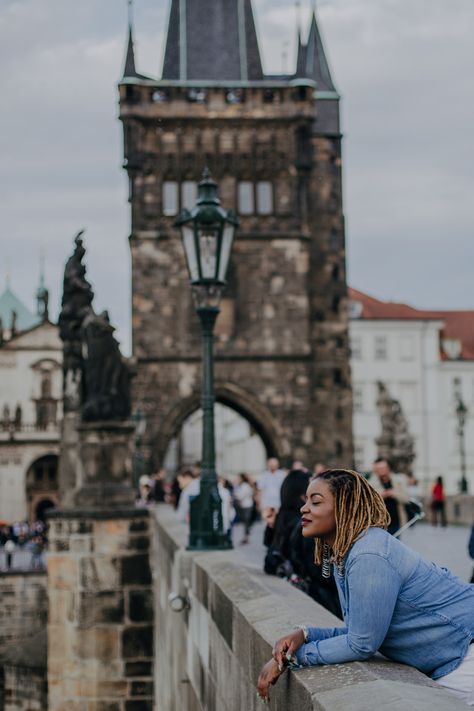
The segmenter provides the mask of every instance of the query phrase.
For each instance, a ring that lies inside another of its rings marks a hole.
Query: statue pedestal
[[[133,505],[134,495],[132,480],[132,441],[134,426],[129,422],[103,421],[105,422],[80,423],[78,427],[78,455],[75,488],[72,498],[72,507],[85,508],[118,508]]]

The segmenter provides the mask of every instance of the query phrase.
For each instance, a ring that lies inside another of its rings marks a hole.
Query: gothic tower
[[[332,81],[316,18],[312,18],[307,43],[298,42],[297,72],[291,75],[267,76],[263,72],[250,0],[172,0],[162,76],[158,81],[136,73],[131,29],[123,79],[120,83],[120,115],[124,128],[125,165],[130,183],[133,314],[133,349],[138,371],[135,381],[135,404],[147,415],[146,449],[154,464],[160,463],[171,439],[179,431],[186,417],[199,407],[200,379],[200,331],[192,303],[181,239],[174,222],[180,209],[194,204],[197,183],[206,165],[219,185],[222,206],[236,209],[241,220],[231,258],[229,281],[221,306],[216,335],[216,398],[245,416],[261,436],[269,453],[335,466],[352,464],[352,408],[349,360],[344,230],[342,203],[339,97]]]

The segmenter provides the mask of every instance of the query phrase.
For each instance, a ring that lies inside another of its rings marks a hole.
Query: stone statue
[[[83,365],[81,337],[81,328],[83,320],[92,310],[93,292],[91,286],[85,277],[86,267],[81,263],[85,253],[82,239],[83,229],[75,237],[75,248],[73,254],[67,261],[64,272],[62,306],[58,322],[60,336],[64,345],[63,373],[64,379],[64,412],[79,410],[82,400],[82,382],[81,378]]]
[[[378,456],[386,458],[391,464],[394,471],[411,475],[413,462],[415,458],[414,437],[410,434],[407,421],[399,402],[391,397],[385,384],[379,381],[378,388],[377,408],[380,415],[382,428],[381,435],[375,440],[378,447]]]
[[[84,421],[115,420],[126,420],[131,414],[130,392],[130,371],[123,359],[117,342],[113,334],[115,330],[110,323],[108,313],[105,311],[99,315],[90,312],[85,318],[82,324],[83,364],[84,369],[82,417]]]
[[[94,312],[92,304],[94,295],[90,284],[85,277],[86,268],[82,262],[85,252],[80,231],[76,236],[74,253],[67,262],[65,267],[62,306],[59,322],[60,335],[64,344],[64,406],[65,412],[79,411],[84,421],[93,422],[108,420],[126,420],[130,415],[131,410],[130,397],[130,369],[121,355],[118,343],[113,335],[115,329],[111,325],[107,312],[98,315]]]

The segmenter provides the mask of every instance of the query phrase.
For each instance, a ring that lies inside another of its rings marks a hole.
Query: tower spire
[[[163,80],[190,81],[197,80],[224,81],[228,80],[249,81],[262,80],[263,74],[251,0],[235,0],[231,3],[227,0],[172,0],[171,4],[162,76]]]
[[[37,310],[37,314],[43,323],[49,320],[49,312],[48,308],[49,300],[49,292],[45,285],[44,261],[44,250],[41,248],[40,255],[40,264],[39,285],[36,292]]]
[[[125,63],[123,77],[138,77],[136,70],[134,53],[133,34],[133,0],[128,0],[128,42]]]
[[[322,40],[316,18],[315,9],[316,4],[313,0],[313,9],[309,35],[306,50],[306,59],[305,76],[314,80],[317,84],[317,90],[322,91],[336,91],[334,84],[332,80]]]

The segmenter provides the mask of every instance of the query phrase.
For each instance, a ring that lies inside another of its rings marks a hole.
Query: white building
[[[456,392],[458,388],[468,411],[465,432],[466,466],[470,493],[474,492],[474,311],[430,311],[416,309],[404,304],[381,301],[351,288],[351,312],[350,331],[352,356],[351,360],[354,406],[354,434],[356,467],[368,470],[377,454],[375,441],[381,430],[380,419],[376,406],[378,380],[385,383],[392,397],[399,400],[408,421],[411,434],[415,437],[416,458],[413,470],[427,492],[437,476],[443,475],[448,493],[458,493],[461,476],[460,441],[457,433]]]
[[[59,450],[59,425],[62,415],[62,344],[59,338],[57,326],[48,321],[47,292],[42,286],[38,291],[38,314],[32,314],[8,286],[0,297],[0,519],[8,521],[42,518],[45,508],[58,503],[57,492],[57,466]]]

